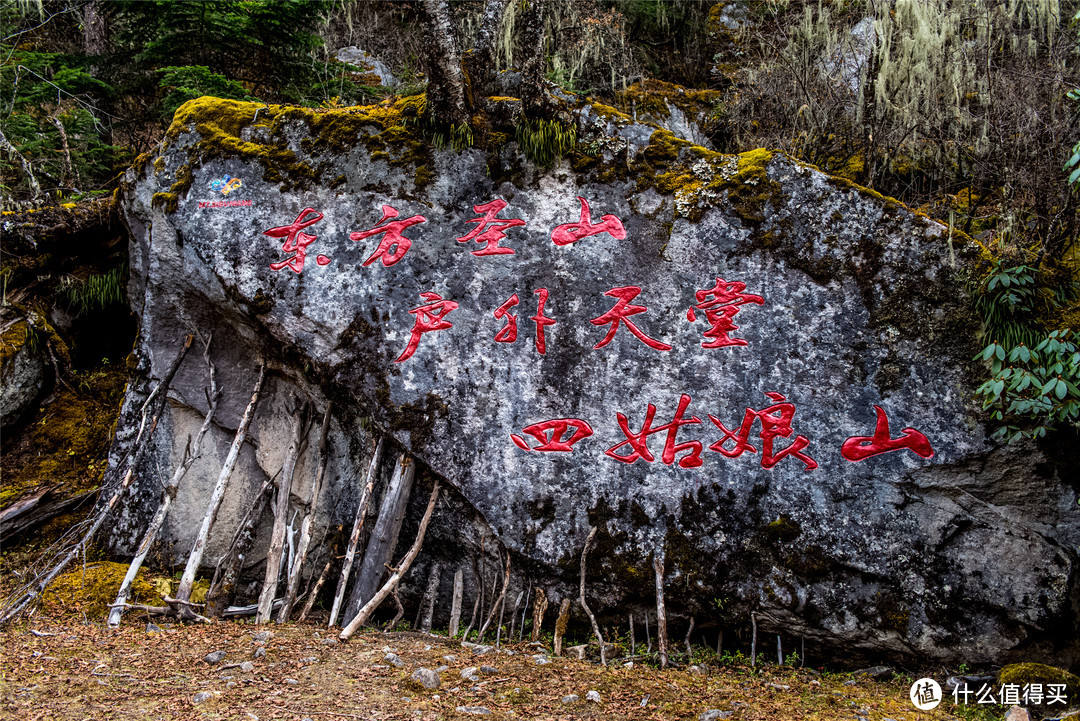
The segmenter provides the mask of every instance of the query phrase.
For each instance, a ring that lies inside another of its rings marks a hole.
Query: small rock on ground
[[[487,665],[482,665],[479,669],[480,673],[488,675],[493,675],[498,673],[498,670],[494,667]]]
[[[571,694],[562,697],[562,703],[567,704],[571,704],[576,702],[579,700],[579,696],[575,694]]]
[[[435,673],[440,674],[448,670],[449,670],[450,667],[446,665],[441,665],[439,666],[438,666],[434,669]]]
[[[266,654],[266,649],[264,646],[260,646],[254,651],[253,656],[254,659],[263,658]]]
[[[1030,712],[1026,709],[1015,705],[1010,707],[1003,721],[1031,721],[1031,717]]]
[[[598,691],[591,690],[586,693],[586,701],[596,703],[601,703],[601,697]]]
[[[273,637],[273,633],[269,631],[261,631],[257,633],[253,637],[256,642],[265,643]]]
[[[455,710],[459,713],[479,715],[487,715],[491,713],[491,711],[485,707],[477,706],[458,706]]]
[[[404,666],[404,663],[400,657],[395,653],[390,652],[386,654],[383,660],[391,664],[396,667],[400,667]]]
[[[146,632],[151,633],[161,632],[163,630],[155,624],[148,622],[146,626]]]
[[[321,640],[320,644],[330,646],[337,645],[340,643],[338,639],[330,637],[332,638],[326,638]]]
[[[443,660],[447,662],[448,663],[452,663],[456,661],[457,659],[458,658],[454,655],[450,654],[443,656]]]
[[[484,645],[480,645],[473,647],[472,652],[475,655],[482,655],[490,653],[494,650],[494,646]]]
[[[550,659],[543,655],[539,654],[532,657],[534,661],[538,665],[542,665],[551,663]]]
[[[295,679],[291,678],[285,678],[284,681],[286,684],[292,686],[299,685],[299,681]]]
[[[888,666],[873,666],[858,670],[853,673],[854,676],[868,677],[877,680],[885,680],[893,675],[893,669]]]
[[[411,676],[412,680],[418,683],[426,689],[432,690],[440,688],[441,682],[438,673],[428,668],[418,668]]]
[[[711,709],[700,714],[699,721],[717,721],[721,719],[728,719],[733,715],[733,711],[725,711],[718,709]]]
[[[204,662],[211,665],[215,665],[224,660],[226,656],[226,652],[221,650],[215,651],[208,654],[203,658]]]
[[[254,664],[250,661],[245,661],[240,665],[240,670],[243,672],[248,673],[252,672],[254,668]]]
[[[213,692],[204,691],[196,694],[192,699],[192,704],[198,705],[203,703],[213,697]]]

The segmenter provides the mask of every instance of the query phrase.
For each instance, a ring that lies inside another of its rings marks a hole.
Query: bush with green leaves
[[[1007,267],[996,260],[991,271],[973,290],[974,305],[982,318],[984,339],[989,341],[977,358],[987,364],[991,375],[976,391],[997,427],[992,435],[993,439],[1011,443],[1022,438],[1038,438],[1057,428],[1072,427],[1080,430],[1080,346],[1076,331],[1068,327],[1047,331],[1040,328],[1036,315],[1037,311],[1053,313],[1062,309],[1078,295],[1078,283],[1071,279],[1054,287],[1040,284],[1037,271],[1026,264]]]

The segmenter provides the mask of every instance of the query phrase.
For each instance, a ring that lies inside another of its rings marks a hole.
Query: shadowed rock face
[[[282,464],[293,396],[337,404],[320,524],[351,524],[374,431],[384,432],[457,490],[442,515],[437,511],[426,556],[458,564],[477,541],[470,508],[516,559],[514,596],[527,575],[559,596],[573,591],[579,552],[591,525],[600,527],[589,574],[596,612],[611,615],[650,599],[652,555],[665,554],[671,609],[703,620],[716,599],[726,599],[724,624],[735,625],[755,609],[762,629],[806,637],[816,650],[997,662],[1033,644],[1069,663],[1075,619],[1076,464],[1060,452],[1033,447],[1002,451],[989,444],[972,398],[976,330],[959,277],[972,248],[948,241],[944,229],[896,204],[764,151],[725,157],[625,123],[609,143],[610,125],[585,111],[580,136],[600,150],[597,160],[545,170],[528,165],[513,145],[456,152],[372,144],[392,131],[408,135],[393,115],[353,119],[344,140],[327,115],[275,108],[223,135],[212,125],[217,113],[250,116],[258,105],[204,101],[180,113],[156,164],[130,176],[123,207],[133,234],[131,298],[142,325],[138,346],[142,384],[132,384],[116,451],[132,433],[139,399],[170,360],[187,328],[214,334],[212,352],[226,391],[212,446],[187,477],[165,535],[171,555],[183,558],[263,358],[273,371],[209,550],[220,554],[254,490]],[[171,414],[155,437],[152,459],[113,530],[113,548],[131,549],[204,409],[205,368],[193,352],[173,383]],[[519,219],[498,245],[514,253],[478,255],[485,242],[461,242],[496,198],[507,203],[495,220]],[[394,221],[410,221],[397,245],[375,254],[390,232],[349,238]],[[308,452],[292,493],[301,504],[317,459]],[[542,296],[545,349],[538,353],[536,317]],[[584,235],[580,197],[588,201],[593,234]],[[289,179],[296,166],[312,169],[304,184]],[[878,405],[890,425],[875,436]],[[422,591],[424,560],[410,583]],[[288,169],[270,150],[291,152]]]

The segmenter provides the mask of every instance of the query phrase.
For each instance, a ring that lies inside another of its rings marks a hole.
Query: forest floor
[[[74,719],[318,720],[323,719],[697,719],[710,708],[723,712],[711,716],[739,721],[800,719],[860,721],[1003,718],[1001,707],[954,706],[949,698],[934,711],[918,712],[907,698],[912,679],[901,675],[883,683],[854,675],[772,666],[727,665],[662,671],[650,666],[607,668],[590,662],[557,657],[537,663],[538,647],[520,643],[482,654],[444,636],[404,632],[364,631],[342,644],[322,627],[294,623],[257,627],[239,620],[199,626],[160,622],[160,630],[131,613],[115,631],[98,622],[38,615],[0,632],[0,718],[25,720]],[[443,667],[440,688],[429,691],[410,679],[415,669]],[[204,658],[213,651],[224,652],[221,662],[210,664]],[[475,666],[479,681],[462,678],[465,668]],[[599,692],[600,702],[585,700],[589,691]]]

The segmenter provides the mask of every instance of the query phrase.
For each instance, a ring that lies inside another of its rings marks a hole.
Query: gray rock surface
[[[219,650],[208,653],[203,660],[206,664],[215,665],[223,661],[226,657],[226,652],[222,650]]]
[[[0,424],[6,429],[14,424],[32,409],[44,390],[47,371],[47,361],[43,349],[34,347],[16,338],[17,345],[10,354],[6,342],[3,353],[0,357]],[[8,324],[12,325],[12,332],[17,336],[19,326],[26,327],[27,323],[26,319],[16,322],[14,318],[8,321],[5,316],[6,321],[4,330],[8,332]]]
[[[960,275],[975,252],[940,226],[894,203],[776,155],[721,156],[674,143],[665,132],[582,112],[583,137],[596,138],[596,160],[539,169],[526,163],[513,144],[493,150],[437,151],[389,142],[380,117],[270,109],[252,123],[255,104],[189,105],[155,161],[128,175],[122,206],[133,236],[129,295],[140,321],[138,378],[129,388],[114,458],[133,434],[139,405],[190,327],[215,334],[213,352],[225,398],[205,450],[189,471],[161,536],[161,547],[182,560],[263,360],[272,370],[203,563],[216,563],[256,489],[282,465],[295,398],[335,402],[327,491],[318,503],[317,528],[352,522],[375,431],[386,434],[448,484],[413,577],[426,580],[427,558],[457,564],[488,533],[552,587],[576,594],[576,559],[590,526],[599,526],[589,604],[600,614],[625,619],[625,605],[651,593],[650,558],[662,549],[671,586],[668,613],[692,612],[716,597],[732,599],[724,614],[740,623],[756,608],[761,631],[801,636],[815,653],[992,662],[1029,647],[1060,659],[1076,593],[1075,451],[1048,443],[1002,450],[990,443],[972,393],[979,378],[975,331]],[[111,549],[129,554],[158,501],[158,491],[205,412],[206,369],[193,352],[180,369],[145,471],[109,531]],[[500,243],[514,254],[476,256],[477,242],[460,242],[493,198],[508,203],[498,218],[523,220]],[[382,223],[383,205],[424,220],[401,231],[410,242],[365,266],[385,235],[349,239]],[[322,216],[303,231],[313,236],[301,273],[289,268],[281,234],[309,207]],[[612,215],[622,224],[560,246],[581,203],[590,203],[592,224]],[[518,338],[509,343],[496,310],[514,295]],[[226,173],[244,182],[224,205],[209,184]],[[536,347],[539,289],[547,290],[544,355]],[[402,534],[408,538],[427,498],[414,492]],[[237,118],[226,141],[214,135],[215,112]],[[300,460],[298,478],[310,478],[317,460],[311,451]],[[904,442],[910,428],[924,434],[932,451]],[[876,405],[891,424],[875,441]],[[402,596],[414,609],[422,589],[403,585]],[[854,462],[844,456],[847,451],[888,450]],[[263,526],[252,553],[265,552],[269,527]],[[304,505],[307,482],[293,488],[295,507]],[[727,290],[738,306],[710,307]],[[436,611],[448,616],[448,578]],[[633,315],[609,323],[617,303]],[[703,346],[726,338],[746,345]],[[508,598],[525,584],[515,575]],[[287,150],[293,160],[266,160]]]

